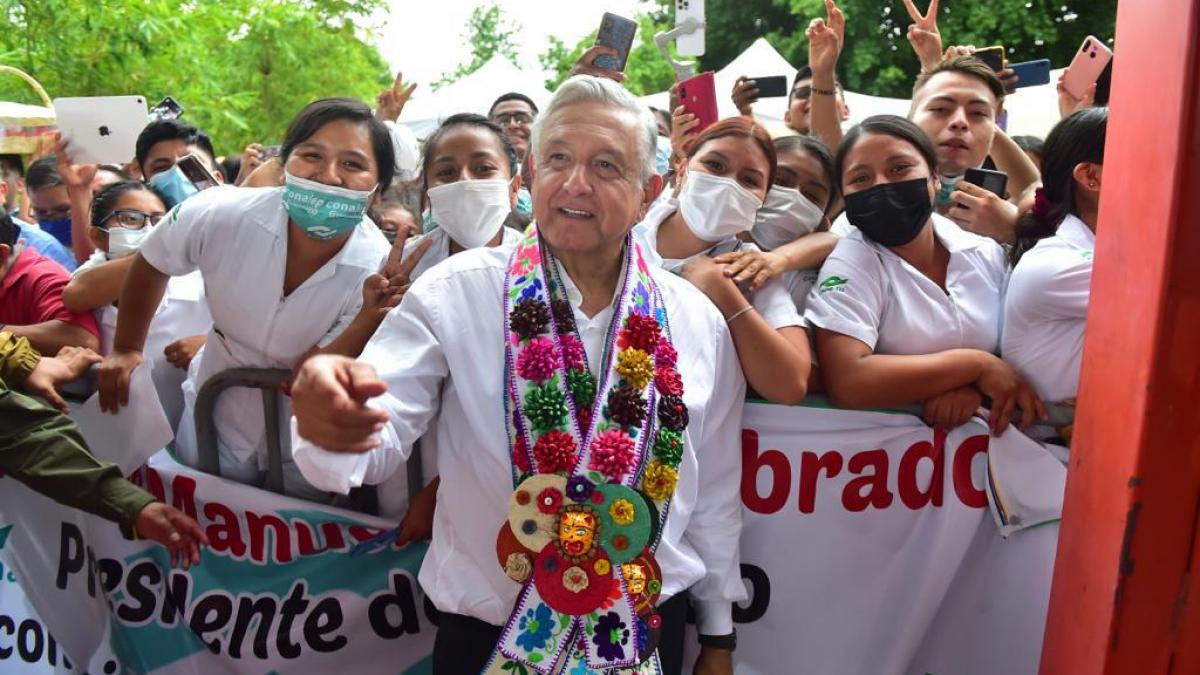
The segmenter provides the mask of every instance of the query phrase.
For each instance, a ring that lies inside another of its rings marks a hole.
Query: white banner
[[[934,431],[910,415],[750,404],[742,427],[743,501],[742,571],[752,599],[734,610],[740,639],[735,658],[738,675],[809,673],[841,675],[1032,675],[1037,672],[1054,558],[1064,469],[1038,445],[1011,428],[1001,439],[989,439],[985,425],[976,421],[949,432]],[[378,519],[294,500],[191,471],[158,455],[141,475],[146,488],[197,518],[213,543],[196,569],[168,571],[165,551],[150,543],[125,541],[111,523],[59,506],[9,479],[0,480],[0,669],[17,663],[46,672],[63,667],[68,654],[91,673],[334,672],[429,673],[435,615],[414,582],[424,548],[387,549],[352,558],[352,546],[392,524]],[[1006,507],[989,516],[989,496]],[[1026,526],[1003,540],[998,523],[1007,531]]]

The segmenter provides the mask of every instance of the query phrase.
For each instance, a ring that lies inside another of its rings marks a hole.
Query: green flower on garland
[[[594,401],[597,386],[595,379],[587,369],[578,370],[567,370],[568,388],[577,409],[590,409]]]
[[[682,434],[665,428],[659,428],[653,450],[655,457],[668,466],[676,467],[681,462],[684,446]]]
[[[569,412],[564,395],[558,388],[555,380],[551,380],[539,386],[533,387],[527,393],[525,399],[525,412],[535,432],[540,434],[563,427],[566,423]]]

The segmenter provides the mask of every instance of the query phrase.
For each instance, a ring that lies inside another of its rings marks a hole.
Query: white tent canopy
[[[411,102],[405,106],[400,122],[406,125],[420,138],[425,138],[435,130],[442,120],[456,113],[468,112],[486,114],[491,103],[500,95],[510,92],[519,92],[529,97],[541,108],[549,101],[551,94],[545,87],[544,79],[540,73],[523,71],[502,56],[498,55],[469,75],[434,92],[425,87],[418,88]]]
[[[719,116],[723,118],[739,114],[730,98],[734,84],[739,76],[754,77],[785,75],[790,86],[797,70],[763,38],[759,38],[727,66],[714,74]],[[1023,88],[1007,97],[1005,107],[1008,114],[1007,128],[1010,135],[1032,135],[1044,137],[1058,120],[1056,82],[1062,71],[1052,71],[1050,84]],[[908,115],[909,100],[874,96],[846,91],[845,96],[850,112],[850,124],[856,123],[872,115],[883,114]],[[787,105],[787,98],[780,97],[760,100],[754,107],[754,116],[770,121],[782,121]],[[641,97],[641,101],[653,107],[665,110],[669,107],[669,93],[665,91]]]

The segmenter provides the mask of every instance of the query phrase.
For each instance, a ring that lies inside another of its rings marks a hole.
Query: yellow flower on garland
[[[622,526],[631,524],[635,518],[635,511],[632,503],[625,499],[617,499],[611,505],[609,509],[609,513],[615,523]]]
[[[646,387],[655,375],[653,360],[647,352],[636,348],[627,348],[618,353],[618,363],[614,369],[636,389],[640,390]]]
[[[672,496],[678,480],[678,472],[673,468],[656,460],[648,464],[643,477],[642,486],[642,492],[655,501],[663,501]]]

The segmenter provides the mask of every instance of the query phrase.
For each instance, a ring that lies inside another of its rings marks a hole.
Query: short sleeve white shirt
[[[408,239],[405,243],[401,260],[406,260],[413,252],[417,248],[428,239],[434,242],[418,262],[410,275],[410,279],[414,280],[438,264],[450,257],[450,245],[451,239],[444,229],[437,227],[427,233]],[[519,242],[521,238],[521,233],[510,227],[501,225],[502,237],[499,248],[511,251]]]
[[[287,255],[288,216],[282,202],[283,188],[218,187],[199,193],[173,209],[150,233],[139,250],[148,263],[168,275],[181,276],[199,270],[203,277],[213,324],[198,365],[189,376],[188,400],[176,445],[183,454],[194,447],[194,428],[191,423],[194,394],[213,375],[233,367],[292,368],[297,358],[316,345],[325,345],[344,330],[361,308],[364,279],[380,269],[389,251],[389,244],[375,226],[357,226],[340,251],[289,295],[282,295]],[[220,445],[243,461],[256,453],[265,456],[265,425],[259,392],[236,387],[221,394],[215,409]]]
[[[1042,240],[1022,256],[1012,273],[1005,302],[1002,355],[1035,389],[1040,397],[1047,402],[1058,402],[1075,397],[1077,393],[1094,255],[1095,234],[1076,216],[1068,216],[1060,225],[1055,235]]]
[[[1003,249],[994,241],[962,230],[949,219],[933,214],[934,233],[950,253],[945,290],[886,247],[868,240],[858,230],[841,239],[820,270],[819,281],[808,297],[806,316],[811,325],[859,339],[876,353],[905,355],[928,354],[959,348],[971,348],[994,353],[998,350],[1002,299],[1008,268]]]
[[[656,248],[659,228],[665,220],[680,208],[677,198],[658,199],[647,212],[646,216],[634,229],[634,236],[645,251],[653,252],[647,255],[647,262],[678,275],[684,266],[694,258],[700,255],[716,256],[722,253],[741,250],[760,251],[756,245],[731,237],[694,256],[684,259],[666,259],[657,253]],[[747,297],[756,310],[772,328],[778,329],[790,326],[804,327],[805,323],[790,295],[789,290],[781,279],[772,279]]]

